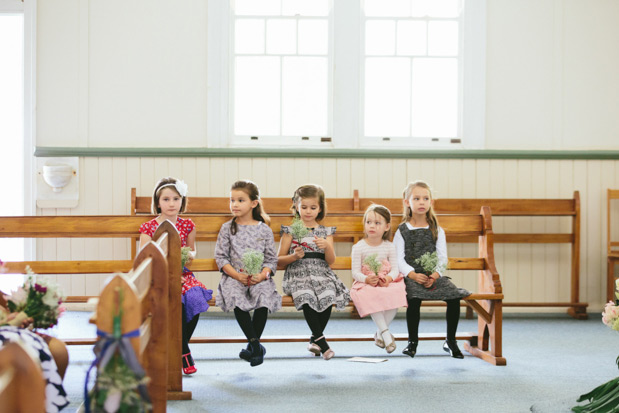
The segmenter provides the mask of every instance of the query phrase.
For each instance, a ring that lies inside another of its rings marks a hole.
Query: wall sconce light
[[[76,173],[71,165],[51,163],[52,164],[45,164],[42,169],[43,169],[42,175],[45,182],[52,188],[53,192],[61,192],[64,187],[69,183],[71,179]]]

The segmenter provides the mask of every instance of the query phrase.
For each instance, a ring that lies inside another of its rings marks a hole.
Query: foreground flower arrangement
[[[33,328],[46,329],[55,326],[65,309],[63,303],[64,297],[57,284],[46,278],[39,276],[32,271],[30,267],[26,268],[27,274],[26,279],[23,285],[9,295],[5,296],[8,308],[11,313],[18,313],[16,319],[33,318]]]
[[[586,405],[572,407],[572,411],[579,413],[602,412],[619,412],[619,377],[615,378],[599,386],[590,392],[582,395],[578,398],[577,402],[590,401]],[[604,311],[602,313],[602,320],[604,324],[615,331],[619,331],[619,279],[617,279],[615,289],[615,303],[611,301],[605,305]],[[619,356],[615,361],[619,369]]]

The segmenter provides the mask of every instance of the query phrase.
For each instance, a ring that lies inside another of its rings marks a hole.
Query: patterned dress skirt
[[[212,290],[206,288],[201,282],[197,280],[193,273],[186,268],[183,268],[182,302],[184,307],[186,320],[190,320],[197,315],[208,310],[209,306],[208,301],[212,299]]]
[[[60,411],[69,404],[65,390],[55,362],[52,356],[48,346],[44,339],[35,333],[30,331],[11,326],[2,326],[0,329],[0,349],[5,343],[23,341],[28,348],[33,350],[40,362],[43,375],[46,382],[45,393],[45,408],[48,413]],[[2,406],[0,406],[0,411],[2,411]]]
[[[320,258],[305,258],[292,263],[287,266],[282,285],[284,293],[292,296],[296,309],[301,310],[303,305],[307,304],[314,310],[321,313],[334,304],[337,310],[343,310],[350,301],[350,294],[348,289],[337,276],[329,266],[325,260]]]
[[[223,273],[218,288],[218,293],[216,297],[216,305],[226,312],[233,311],[236,306],[243,311],[249,311],[264,307],[271,313],[278,311],[282,306],[282,300],[280,295],[276,290],[275,283],[272,278],[250,286],[246,286],[235,279]]]
[[[465,289],[457,287],[456,285],[451,282],[450,277],[442,276],[435,283],[432,288],[427,288],[413,280],[405,277],[407,299],[415,298],[423,300],[443,300],[461,299],[471,294],[470,292]]]

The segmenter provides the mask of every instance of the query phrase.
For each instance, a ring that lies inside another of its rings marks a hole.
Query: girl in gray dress
[[[307,349],[318,357],[321,353],[325,360],[331,359],[334,355],[323,334],[330,317],[333,304],[340,311],[350,302],[350,292],[330,267],[336,259],[333,243],[333,238],[336,228],[323,226],[318,223],[326,216],[326,203],[324,191],[319,185],[302,185],[295,191],[291,209],[296,219],[301,220],[296,225],[302,226],[306,233],[302,239],[293,239],[291,226],[281,226],[281,238],[278,255],[278,265],[280,269],[286,269],[282,285],[285,294],[291,295],[298,311],[302,310],[307,323],[312,333]]]
[[[264,213],[257,186],[252,181],[242,180],[234,183],[231,188],[230,197],[230,208],[234,218],[223,224],[219,232],[215,250],[216,263],[222,274],[215,303],[224,311],[234,311],[235,317],[248,341],[247,348],[240,351],[239,357],[249,362],[252,367],[262,364],[266,350],[259,341],[266,324],[268,313],[281,309],[281,296],[277,293],[275,284],[272,278],[276,270],[277,264],[273,233],[269,225],[270,221],[268,215]],[[261,272],[249,275],[243,268],[243,255],[250,250],[256,251],[264,255]],[[253,310],[253,317],[249,312]]]
[[[409,184],[404,191],[404,202],[403,221],[398,228],[394,238],[400,271],[406,276],[405,281],[408,304],[407,313],[408,345],[402,352],[411,357],[415,357],[418,341],[418,329],[420,318],[420,308],[422,300],[441,300],[447,303],[446,319],[447,323],[447,334],[443,349],[455,358],[464,358],[457,345],[455,337],[460,315],[460,299],[471,294],[464,289],[456,287],[449,278],[441,274],[441,268],[446,268],[448,260],[447,255],[445,232],[438,226],[438,222],[432,206],[432,197],[430,187],[425,182],[417,181]],[[429,271],[425,270],[416,262],[424,253],[437,253],[438,263],[435,269]]]

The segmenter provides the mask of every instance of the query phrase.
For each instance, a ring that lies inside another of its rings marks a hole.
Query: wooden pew
[[[579,192],[575,191],[572,199],[438,199],[434,202],[437,214],[477,214],[482,206],[489,206],[494,217],[571,217],[572,224],[571,233],[495,233],[495,243],[571,244],[570,302],[512,302],[502,303],[506,307],[568,307],[568,314],[577,319],[587,319],[586,311],[588,304],[580,301],[579,294],[580,270],[580,201]],[[371,203],[382,204],[391,210],[395,218],[402,215],[402,198],[359,198],[359,190],[354,190],[353,198],[328,198],[328,217],[337,217],[336,224],[338,231],[334,237],[336,242],[340,241],[357,242],[363,233],[353,234],[343,229],[339,223],[341,218],[354,217],[358,219]],[[187,206],[189,215],[227,217],[224,221],[229,220],[229,197],[189,197]],[[283,224],[289,224],[291,198],[262,198],[267,212],[277,221],[282,217],[289,217],[283,220]],[[143,216],[145,221],[150,214],[151,197],[137,197],[135,188],[131,189],[130,215]],[[448,235],[448,243],[477,243],[476,235]],[[215,241],[216,234],[198,232],[198,241]],[[134,256],[136,242],[132,242],[132,256]],[[279,231],[274,228],[276,239]],[[336,269],[346,269],[345,266]]]
[[[172,223],[165,222],[160,225],[152,241],[142,248],[133,263],[133,268],[126,274],[116,274],[104,288],[98,300],[96,314],[92,320],[99,330],[111,333],[113,329],[113,317],[118,300],[119,292],[123,291],[123,305],[122,334],[139,329],[141,336],[131,339],[132,345],[150,379],[148,386],[154,411],[165,411],[166,400],[191,399],[191,392],[182,391],[180,328],[176,328],[180,323],[180,286],[175,300],[171,300],[170,291],[172,285],[180,285],[180,238]],[[177,319],[172,318],[172,310],[176,307]]]
[[[482,314],[478,334],[470,334],[471,351],[498,365],[506,363],[501,353],[502,309],[503,295],[500,280],[495,268],[493,247],[494,243],[490,212],[486,207],[479,215],[441,215],[439,219],[448,236],[477,236],[479,241],[479,256],[475,258],[450,258],[450,267],[457,270],[465,269],[479,271],[480,283],[480,291],[464,302]],[[143,216],[39,216],[35,217],[0,217],[0,232],[3,236],[31,238],[46,237],[116,237],[123,238],[136,236],[139,227],[145,220]],[[131,261],[63,261],[53,262],[36,261],[32,262],[7,263],[10,272],[24,272],[25,265],[30,265],[36,273],[52,273],[76,274],[112,272],[119,268],[131,269]],[[229,216],[187,215],[196,222],[198,239],[216,239],[221,224],[229,220]],[[325,219],[324,224],[337,226],[340,236],[350,238],[361,237],[363,233],[362,223],[358,216],[330,216]],[[214,259],[195,259],[191,267],[193,271],[217,271]],[[291,217],[287,216],[273,216],[271,227],[275,234],[279,234],[280,225],[289,223]],[[350,269],[350,257],[338,257],[333,269]],[[95,340],[83,339],[66,340],[66,344],[90,344]],[[220,342],[227,338],[213,338],[206,341],[192,340],[192,342]],[[169,262],[170,271],[180,271],[180,260],[178,267]],[[341,337],[347,340],[370,340],[371,338]],[[71,297],[73,302],[85,301],[87,297]],[[176,372],[180,375],[180,369],[170,368],[170,377]],[[284,305],[292,306],[290,298],[284,297]],[[180,334],[170,334],[180,341]],[[175,294],[170,286],[171,300]],[[439,336],[433,336],[424,339],[434,339]],[[175,297],[180,301],[180,292]],[[329,339],[337,342],[338,338]]]
[[[25,351],[21,344],[15,343],[8,343],[0,349],[0,411],[19,413],[45,412],[45,382],[40,367],[30,354]]]

